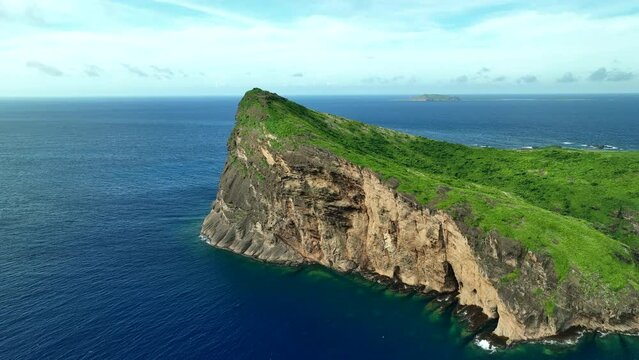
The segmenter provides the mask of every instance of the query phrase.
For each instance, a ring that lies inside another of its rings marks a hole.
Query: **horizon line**
[[[297,97],[350,97],[373,96],[415,96],[427,94],[432,95],[476,96],[542,96],[557,95],[568,96],[572,95],[585,96],[608,95],[639,95],[639,91],[627,92],[576,92],[572,93],[566,92],[549,92],[527,93],[495,92],[497,93],[465,93],[443,92],[402,93],[354,93],[350,94],[344,93],[337,93],[333,94],[325,93],[308,93],[290,94],[274,91],[266,90],[282,96]],[[115,99],[138,98],[201,98],[224,97],[243,97],[246,91],[241,93],[223,94],[178,94],[120,95],[31,95],[10,96],[0,95],[0,100],[43,99],[104,99],[111,98]]]

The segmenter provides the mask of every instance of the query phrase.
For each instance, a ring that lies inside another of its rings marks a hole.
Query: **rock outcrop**
[[[290,264],[317,263],[340,271],[381,275],[427,291],[456,294],[460,304],[479,306],[488,318],[497,319],[496,335],[515,341],[545,338],[574,327],[612,331],[634,331],[639,328],[639,304],[636,294],[616,294],[608,299],[590,297],[581,284],[581,275],[573,272],[565,279],[558,281],[551,259],[546,255],[527,250],[516,240],[505,238],[494,232],[485,233],[465,226],[460,220],[465,215],[462,207],[449,214],[419,204],[409,196],[396,191],[393,181],[385,181],[373,172],[317,147],[301,144],[294,149],[274,145],[276,137],[259,127],[259,122],[268,118],[268,112],[252,107],[237,117],[249,117],[257,123],[256,128],[238,123],[229,140],[229,154],[212,210],[205,220],[201,231],[211,245],[268,262]],[[261,106],[268,107],[271,101],[281,101],[275,94],[259,93]]]

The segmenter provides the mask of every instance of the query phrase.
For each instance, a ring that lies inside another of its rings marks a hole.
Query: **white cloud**
[[[242,15],[216,7],[208,5],[202,5],[192,1],[180,0],[153,0],[158,3],[169,4],[173,5],[198,12],[215,17],[215,18],[219,19],[244,25],[256,26],[257,25],[263,24],[263,22],[252,17]]]
[[[478,68],[490,68],[492,77],[471,76],[459,91],[519,91],[516,80],[534,73],[540,80],[525,87],[537,91],[554,89],[556,78],[568,71],[583,78],[599,67],[612,66],[613,59],[621,59],[624,69],[635,72],[639,67],[639,42],[629,40],[639,38],[639,15],[598,18],[576,12],[555,13],[536,11],[501,13],[468,26],[452,29],[436,25],[433,19],[414,17],[416,26],[408,27],[367,18],[361,12],[348,17],[310,15],[283,22],[268,21],[218,8],[181,0],[159,0],[199,12],[209,17],[186,20],[167,19],[167,26],[153,26],[154,13],[104,1],[59,0],[54,7],[49,1],[0,1],[1,17],[14,19],[0,28],[0,77],[7,80],[0,84],[0,94],[11,95],[17,90],[11,85],[20,80],[24,94],[85,93],[88,88],[100,93],[118,93],[136,91],[143,93],[173,93],[186,90],[194,93],[235,92],[255,86],[277,89],[290,81],[292,70],[306,74],[295,81],[307,91],[328,92],[342,91],[357,92],[367,91],[361,79],[402,77],[420,80],[387,82],[389,92],[408,92],[418,87],[453,92],[460,86],[449,80],[464,74],[474,74]],[[67,76],[44,83],[37,73],[23,65],[30,61],[57,64]],[[633,90],[634,81],[575,83],[571,91]],[[122,63],[148,74],[153,66],[188,75],[179,77],[137,76],[121,66]],[[86,63],[96,65],[109,76],[89,77],[84,75]],[[41,24],[29,19],[29,9],[37,9],[34,14],[43,14]],[[452,5],[441,6],[430,13],[453,12]],[[464,8],[480,6],[473,1]],[[228,84],[217,89],[214,84]],[[497,76],[503,81],[491,81]],[[132,23],[134,13],[138,20]],[[209,74],[205,79],[199,73]]]

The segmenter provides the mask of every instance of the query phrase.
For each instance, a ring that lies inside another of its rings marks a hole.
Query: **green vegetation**
[[[294,149],[300,146],[313,145],[330,151],[358,165],[372,169],[386,179],[394,178],[399,181],[398,191],[413,195],[420,203],[449,212],[459,221],[486,232],[496,231],[503,236],[519,241],[529,249],[549,254],[553,259],[559,278],[564,279],[571,269],[577,270],[593,281],[615,291],[630,285],[639,289],[639,234],[639,152],[586,151],[551,148],[532,150],[509,150],[471,147],[426,139],[310,110],[272,94],[256,89],[248,93],[240,104],[238,115],[239,127],[274,135],[277,139],[270,141],[276,149]],[[505,281],[515,280],[518,274],[511,274]]]
[[[542,288],[537,287],[537,288],[534,289],[533,294],[536,297],[540,297],[544,292]]]
[[[515,281],[519,278],[520,274],[520,270],[519,269],[515,269],[510,273],[502,277],[500,280],[501,283],[506,284],[511,283]]]
[[[554,315],[556,308],[555,298],[553,297],[548,297],[544,302],[544,311],[546,315],[551,317]]]

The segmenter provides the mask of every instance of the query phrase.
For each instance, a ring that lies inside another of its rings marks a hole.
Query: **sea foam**
[[[482,339],[480,340],[476,339],[475,342],[476,345],[484,350],[491,352],[497,351],[495,350],[498,349],[487,340],[486,339]]]

